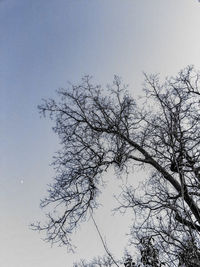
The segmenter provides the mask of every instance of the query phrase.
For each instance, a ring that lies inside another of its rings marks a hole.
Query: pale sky
[[[58,148],[58,140],[51,129],[52,124],[47,120],[40,118],[37,108],[43,98],[55,97],[55,89],[68,86],[68,81],[78,82],[84,74],[92,74],[95,82],[106,84],[112,82],[114,74],[120,75],[129,86],[133,95],[141,92],[143,79],[142,72],[153,73],[159,73],[163,76],[174,75],[189,64],[194,64],[196,68],[200,69],[200,4],[194,0],[17,0],[1,0],[0,5],[0,118],[1,123],[0,140],[1,153],[0,170],[0,208],[1,212],[0,229],[1,236],[0,249],[0,267],[69,267],[80,258],[89,259],[104,252],[92,222],[86,222],[76,234],[73,241],[77,247],[77,254],[68,254],[66,248],[52,247],[41,240],[42,235],[30,230],[28,225],[42,216],[39,206],[40,200],[46,193],[47,185],[51,182],[55,172],[49,165],[55,152]],[[123,247],[126,242],[124,235],[128,230],[127,226],[131,223],[131,217],[119,218],[112,218],[110,210],[116,204],[110,199],[115,191],[111,185],[102,196],[104,207],[94,216],[111,250],[117,256],[123,253]],[[137,180],[137,176],[133,174],[133,178]],[[114,175],[110,173],[114,182]]]

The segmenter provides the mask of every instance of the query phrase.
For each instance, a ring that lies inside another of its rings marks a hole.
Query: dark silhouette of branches
[[[111,267],[116,266],[115,263],[113,263],[112,259],[108,256],[105,256],[101,257],[97,257],[92,260],[93,261],[87,262],[86,260],[82,260],[79,262],[74,264],[73,267]]]
[[[38,224],[32,227],[39,230],[47,230],[47,240],[53,243],[65,244],[71,246],[70,235],[89,214],[89,211],[98,208],[98,196],[102,189],[102,176],[110,166],[114,166],[116,171],[122,173],[135,164],[142,166],[148,166],[151,174],[143,185],[136,190],[130,186],[125,187],[121,195],[119,210],[133,209],[136,214],[131,234],[134,242],[148,236],[154,239],[161,256],[167,266],[176,266],[180,260],[179,256],[184,247],[185,240],[193,240],[199,249],[200,217],[199,199],[200,193],[200,133],[199,128],[200,108],[199,74],[191,65],[180,72],[176,77],[168,79],[161,83],[157,75],[145,75],[145,91],[144,104],[138,106],[136,100],[131,97],[119,78],[115,76],[113,84],[104,90],[98,85],[93,85],[90,76],[84,77],[79,85],[72,85],[68,90],[62,89],[58,91],[59,101],[51,99],[46,101],[38,107],[43,115],[48,114],[55,123],[53,130],[57,133],[60,139],[62,148],[55,156],[54,165],[56,172],[55,183],[49,187],[48,195],[41,203],[41,207],[51,206],[51,212],[47,215],[48,221],[45,225]]]

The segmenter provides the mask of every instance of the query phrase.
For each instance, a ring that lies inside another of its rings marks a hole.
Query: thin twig
[[[92,212],[90,212],[90,217],[91,215],[92,220],[97,231],[102,243],[105,250],[108,256],[111,258],[113,262],[116,266],[120,267],[117,263],[108,249],[104,240],[101,233],[95,220],[92,214]]]

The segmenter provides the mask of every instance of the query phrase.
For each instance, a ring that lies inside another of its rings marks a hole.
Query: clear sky
[[[53,154],[58,149],[58,140],[51,130],[51,123],[47,120],[41,119],[37,110],[37,105],[41,103],[41,98],[55,97],[55,90],[61,87],[67,87],[67,81],[78,82],[83,75],[88,74],[93,75],[95,81],[104,84],[111,82],[114,74],[120,75],[126,83],[130,85],[133,95],[141,92],[143,79],[142,72],[153,73],[159,73],[163,76],[176,74],[179,70],[189,64],[193,64],[200,69],[200,4],[194,0],[43,0],[0,0],[0,120],[1,124],[0,139],[1,154],[0,167],[0,208],[1,212],[0,229],[1,238],[0,247],[0,267],[67,267],[80,258],[89,258],[103,253],[102,246],[91,222],[86,222],[76,234],[74,238],[78,254],[68,254],[65,248],[52,247],[43,242],[39,234],[30,230],[27,226],[34,220],[41,217],[42,213],[39,208],[39,201],[44,195],[54,173],[50,165]],[[113,203],[108,195],[114,194],[114,189],[110,187],[103,196],[105,209],[96,215],[96,219],[102,231],[107,237],[107,242],[114,253],[123,253],[124,240],[123,236],[126,229],[129,217],[112,220],[110,210]]]

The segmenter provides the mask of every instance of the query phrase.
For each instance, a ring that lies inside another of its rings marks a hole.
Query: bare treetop
[[[199,74],[190,66],[183,70],[174,78],[166,79],[164,83],[160,83],[158,75],[145,75],[145,88],[144,105],[138,105],[136,100],[131,97],[119,78],[115,76],[113,84],[104,90],[100,86],[92,84],[92,79],[88,76],[84,77],[79,85],[57,91],[60,101],[46,100],[39,108],[44,115],[48,114],[55,123],[53,130],[59,135],[62,148],[55,156],[54,165],[56,172],[55,183],[48,189],[48,195],[41,203],[41,207],[52,206],[52,212],[48,214],[48,221],[46,225],[36,225],[37,230],[47,230],[47,240],[71,246],[70,234],[86,218],[88,211],[98,207],[98,196],[102,189],[102,175],[111,165],[115,167],[116,173],[125,171],[134,164],[148,165],[152,173],[139,195],[130,187],[124,189],[123,198],[120,209],[133,208],[136,213],[138,212],[140,220],[134,223],[133,236],[140,238],[144,235],[153,235],[159,239],[163,239],[159,246],[166,258],[167,244],[173,254],[176,247],[187,237],[199,236],[200,228],[199,190],[200,186],[200,128],[199,124],[200,108]],[[141,230],[141,214],[144,222]],[[173,245],[166,242],[168,239],[172,240]]]

